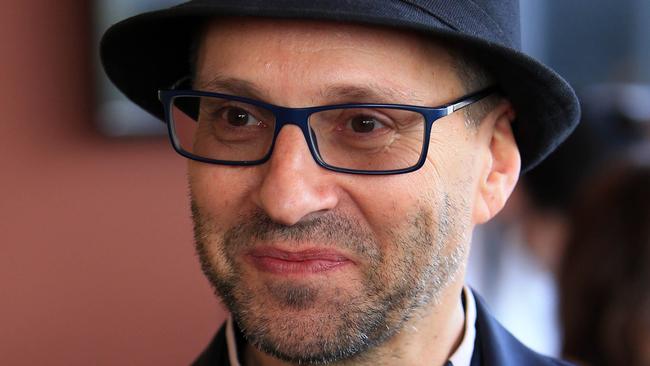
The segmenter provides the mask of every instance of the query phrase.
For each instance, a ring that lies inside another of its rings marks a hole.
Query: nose
[[[338,204],[338,197],[334,181],[334,173],[321,168],[312,157],[303,134],[299,127],[292,125],[285,125],[277,136],[273,152],[269,162],[260,167],[263,175],[261,182],[254,191],[252,197],[253,201],[275,222],[289,226],[332,209]]]

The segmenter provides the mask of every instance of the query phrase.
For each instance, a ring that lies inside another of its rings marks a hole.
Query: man
[[[173,147],[189,159],[188,172],[197,249],[204,272],[232,314],[196,365],[356,364],[361,365],[545,365],[560,364],[526,349],[495,322],[463,282],[472,228],[491,219],[503,206],[521,172],[545,157],[572,129],[579,114],[574,92],[558,75],[518,52],[518,6],[510,1],[271,1],[193,1],[174,8],[135,17],[110,28],[102,41],[102,59],[109,76],[128,97],[168,123]]]

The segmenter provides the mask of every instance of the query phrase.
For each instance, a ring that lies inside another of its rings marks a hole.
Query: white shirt
[[[463,337],[461,343],[451,356],[449,360],[453,366],[470,366],[471,359],[473,354],[476,335],[476,305],[474,296],[469,288],[465,286],[462,293],[464,297],[465,309],[465,319]],[[230,364],[233,366],[241,366],[237,356],[238,355],[232,316],[229,316],[226,323],[226,340]]]

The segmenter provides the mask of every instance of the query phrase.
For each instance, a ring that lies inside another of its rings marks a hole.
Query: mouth
[[[313,248],[296,251],[285,250],[274,247],[259,247],[252,250],[247,254],[247,258],[251,264],[259,270],[263,272],[281,275],[288,275],[297,274],[301,275],[318,274],[322,274],[340,269],[346,266],[354,263],[340,252],[327,248]]]

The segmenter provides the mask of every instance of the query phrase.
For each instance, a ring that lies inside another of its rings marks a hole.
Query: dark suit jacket
[[[571,364],[541,355],[529,349],[516,339],[489,314],[482,299],[475,292],[477,315],[475,348],[470,366],[569,366]],[[219,366],[230,365],[227,351],[225,331],[225,326],[222,326],[208,347],[192,365],[197,366]],[[244,341],[239,334],[238,344]],[[242,352],[242,346],[238,350]]]

